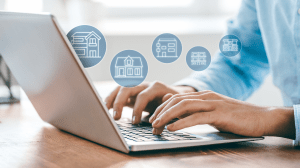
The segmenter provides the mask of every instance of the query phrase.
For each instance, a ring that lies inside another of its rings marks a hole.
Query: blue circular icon
[[[159,61],[165,63],[171,63],[177,60],[181,54],[182,50],[182,45],[179,39],[179,38],[172,34],[166,33],[164,33],[155,38],[152,45],[152,51],[155,58]]]
[[[238,54],[239,54],[239,53],[241,49],[241,42],[237,36],[233,35],[227,35],[223,37],[220,42],[219,45],[220,51],[226,56],[230,56],[228,57],[234,56]]]
[[[204,70],[210,65],[211,61],[211,56],[209,52],[206,48],[199,46],[195,46],[197,47],[194,47],[188,51],[186,58],[187,65],[193,70],[196,71],[202,71]]]
[[[134,87],[138,85],[143,82],[147,75],[148,71],[148,65],[146,60],[143,56],[143,55],[136,51],[132,50],[124,50],[117,54],[113,59],[111,63],[110,70],[112,78],[120,85],[126,87]]]
[[[67,36],[70,42],[81,62],[85,68],[91,67],[94,66],[100,62],[103,58],[105,54],[106,50],[106,43],[105,39],[103,35],[99,30],[94,27],[87,25],[83,25],[73,28],[67,35]]]

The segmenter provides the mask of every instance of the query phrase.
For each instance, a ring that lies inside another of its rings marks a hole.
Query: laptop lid
[[[60,129],[109,147],[128,153],[129,149],[107,109],[96,91],[87,74],[66,36],[61,29],[53,16],[49,14],[32,14],[9,12],[0,12],[0,52],[16,79],[27,95],[41,118],[45,121]]]

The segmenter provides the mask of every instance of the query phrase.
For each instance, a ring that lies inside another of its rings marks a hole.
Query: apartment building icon
[[[102,38],[93,31],[89,32],[76,32],[71,36],[72,38],[71,43],[76,53],[79,57],[80,58],[101,58],[101,57],[99,53],[99,43],[101,39]]]
[[[174,38],[159,38],[156,44],[156,47],[157,57],[178,57],[177,52],[177,40]]]
[[[206,59],[207,57],[205,52],[192,52],[191,55],[191,65],[206,65]]]
[[[238,39],[223,39],[224,44],[223,45],[223,51],[238,51],[238,43],[237,45]]]

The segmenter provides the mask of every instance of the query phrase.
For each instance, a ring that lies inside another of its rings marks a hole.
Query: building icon
[[[76,53],[79,57],[80,58],[101,58],[100,54],[99,53],[99,41],[102,39],[93,31],[89,32],[78,32],[74,33],[71,37],[72,37],[71,43]]]
[[[192,52],[191,55],[191,65],[206,65],[206,57],[207,57],[205,52]]]
[[[223,39],[224,44],[223,45],[223,51],[238,51],[238,43],[237,45],[238,39]]]
[[[177,40],[174,38],[160,38],[156,44],[156,47],[157,57],[178,57],[177,52]]]
[[[126,57],[118,57],[115,64],[115,78],[143,78],[142,73],[143,66],[142,61],[140,57],[130,57],[129,55]]]

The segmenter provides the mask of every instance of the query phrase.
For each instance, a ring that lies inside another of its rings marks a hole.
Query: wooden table
[[[28,99],[24,98],[20,103],[12,105],[0,105],[0,168],[11,167],[27,167],[31,168],[38,167],[122,167],[130,168],[165,167],[236,167],[300,167],[300,150],[293,147],[291,140],[275,137],[267,137],[263,140],[259,141],[197,147],[180,149],[140,152],[136,153],[126,154],[110,149],[94,143],[69,134],[59,130],[41,120]]]

